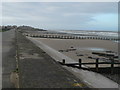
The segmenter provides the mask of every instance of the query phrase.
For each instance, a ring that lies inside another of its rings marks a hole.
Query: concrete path
[[[65,69],[58,63],[54,61],[51,57],[38,47],[24,36],[19,33],[18,35],[19,59],[19,72],[20,88],[87,88],[88,87],[71,73]],[[83,90],[85,89],[81,89]]]
[[[16,62],[15,59],[15,52],[16,54],[15,47],[15,30],[8,30],[10,31],[3,32],[2,35],[2,88],[14,88],[13,84],[11,83],[10,79],[11,71],[12,73],[15,69]]]

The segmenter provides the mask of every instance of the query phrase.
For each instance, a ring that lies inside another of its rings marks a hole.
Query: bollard
[[[62,63],[65,64],[65,59],[63,59]]]
[[[96,61],[96,70],[98,73],[98,68],[99,58],[97,58]]]
[[[80,58],[79,60],[79,68],[81,68],[81,64],[82,60]]]

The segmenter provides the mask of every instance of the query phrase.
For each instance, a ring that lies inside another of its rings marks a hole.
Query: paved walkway
[[[56,62],[48,55],[34,44],[29,40],[27,39],[19,33],[18,36],[19,54],[19,72],[20,84],[20,88],[86,88],[86,84],[85,86],[81,81],[68,71],[62,67],[61,66],[61,65]]]
[[[15,36],[15,31],[13,30],[8,30],[10,31],[3,32],[2,35],[2,88],[14,88],[14,85],[11,83],[10,78],[11,73],[15,70],[16,65],[15,56],[16,51],[15,50],[15,38],[14,40]]]

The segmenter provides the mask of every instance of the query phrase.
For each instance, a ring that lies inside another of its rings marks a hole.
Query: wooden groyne
[[[78,36],[65,34],[36,34],[24,33],[23,35],[31,37],[43,38],[47,38],[60,39],[91,39],[102,40],[106,40],[119,41],[119,39],[117,38],[104,37],[94,36]]]
[[[79,58],[78,63],[66,63],[65,59],[64,58],[62,62],[59,62],[60,64],[65,65],[71,67],[73,67],[81,69],[91,70],[97,72],[104,73],[108,72],[106,73],[112,73],[110,74],[116,73],[120,73],[120,71],[117,70],[120,70],[120,62],[117,62],[113,59],[115,58],[110,58],[110,62],[101,62],[99,58],[98,59],[97,57],[95,62],[88,62],[86,63],[82,62],[82,59],[80,59]],[[90,67],[86,68],[81,66],[84,65],[95,65],[95,67],[93,68]],[[103,64],[110,65],[110,67],[102,67],[98,66],[100,65]],[[117,65],[119,66],[114,66]]]

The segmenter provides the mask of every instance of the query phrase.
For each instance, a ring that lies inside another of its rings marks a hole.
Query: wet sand
[[[103,57],[96,55],[92,54],[92,52],[99,52],[108,51],[112,51],[116,53],[118,53],[118,43],[112,42],[114,41],[100,40],[92,40],[86,39],[82,40],[72,39],[57,39],[41,38],[36,38],[36,40],[40,40],[40,41],[56,50],[61,52],[62,53],[75,60],[76,61],[81,58],[82,60],[82,62],[95,62],[95,59],[94,59],[87,58],[92,56],[94,58],[103,58]],[[89,67],[94,67],[94,65],[85,65]],[[101,65],[99,66],[106,67],[105,63],[104,65]],[[77,49],[75,50],[68,51],[71,49]],[[111,65],[107,65],[108,67]],[[102,59],[101,61],[103,61]]]

